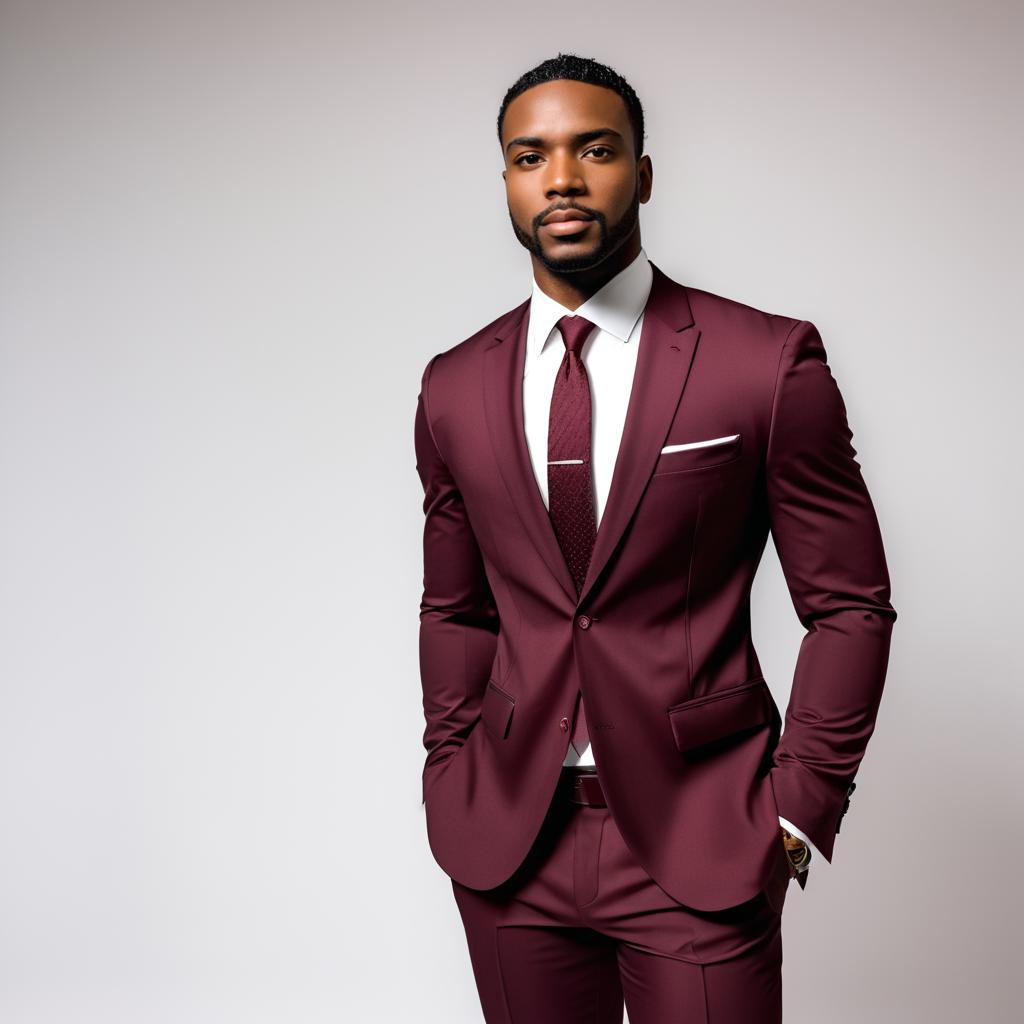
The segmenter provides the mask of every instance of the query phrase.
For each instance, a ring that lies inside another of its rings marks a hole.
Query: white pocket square
[[[687,443],[667,445],[660,450],[662,454],[687,450],[732,442],[739,438],[739,433],[721,437]]]

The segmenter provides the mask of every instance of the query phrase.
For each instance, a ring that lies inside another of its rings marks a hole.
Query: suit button
[[[569,725],[568,718],[564,717],[560,720],[560,727],[563,732],[568,731]]]
[[[589,628],[592,620],[586,614],[578,616],[577,623],[580,628],[585,630]]]

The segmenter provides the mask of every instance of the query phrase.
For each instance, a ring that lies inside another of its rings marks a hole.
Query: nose
[[[575,194],[585,190],[585,186],[578,162],[575,157],[568,154],[553,153],[548,163],[547,172],[548,177],[546,183],[548,194],[555,193],[560,195]]]

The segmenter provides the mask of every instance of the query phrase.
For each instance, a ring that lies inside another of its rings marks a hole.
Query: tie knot
[[[596,325],[582,316],[568,315],[560,318],[556,325],[561,333],[565,345],[568,350],[579,356],[584,342]]]

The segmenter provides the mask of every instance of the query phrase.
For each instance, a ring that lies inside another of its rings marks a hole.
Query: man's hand
[[[786,850],[789,873],[789,878],[799,878],[807,869],[812,855],[809,846],[800,839],[792,834],[784,827],[780,826],[784,846]]]

